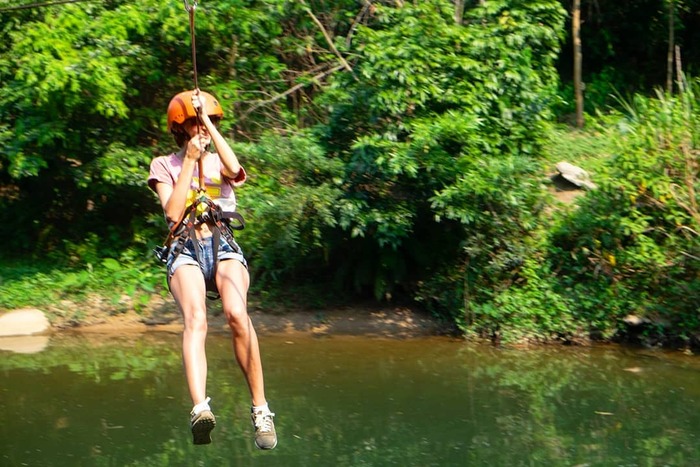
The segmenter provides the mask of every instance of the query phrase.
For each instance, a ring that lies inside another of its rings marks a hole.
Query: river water
[[[510,466],[700,466],[700,358],[679,353],[617,347],[501,349],[443,337],[396,339],[349,336],[261,335],[268,398],[276,417],[279,445],[273,452],[255,450],[249,418],[249,395],[232,355],[227,334],[209,336],[209,393],[218,423],[211,446],[192,446],[188,427],[190,405],[181,368],[179,335],[161,332],[120,336],[65,334],[53,336],[42,351],[34,353],[0,352],[0,466]]]

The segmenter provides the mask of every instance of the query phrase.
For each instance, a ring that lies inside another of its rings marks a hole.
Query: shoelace
[[[275,414],[271,412],[264,414],[261,412],[255,414],[255,426],[258,431],[263,432],[268,432],[272,431],[273,425],[273,418]]]

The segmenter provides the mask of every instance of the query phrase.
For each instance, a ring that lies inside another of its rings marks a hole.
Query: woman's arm
[[[205,126],[208,132],[220,158],[224,166],[223,175],[234,180],[237,177],[241,169],[240,163],[231,147],[220,133],[209,117],[205,112],[200,112],[200,119]],[[193,96],[193,106],[198,109],[205,108],[204,101],[204,96],[195,93]]]
[[[182,169],[174,186],[159,181],[155,187],[156,192],[158,195],[167,221],[169,225],[179,222],[184,214],[186,207],[187,199],[194,173],[195,168],[201,155],[201,144],[198,138],[191,138],[187,144],[185,156],[183,158]]]

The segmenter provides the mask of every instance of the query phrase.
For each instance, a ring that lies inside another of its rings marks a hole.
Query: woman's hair
[[[190,140],[190,136],[188,134],[185,130],[184,125],[190,120],[195,120],[197,117],[193,117],[180,124],[180,123],[173,122],[171,126],[171,132],[176,142],[177,146],[181,148],[185,144]],[[219,116],[210,116],[211,121],[214,125],[218,125],[221,119]]]
[[[171,129],[171,133],[173,136],[178,147],[182,147],[190,140],[190,136],[188,134],[185,130],[183,124],[173,123]]]

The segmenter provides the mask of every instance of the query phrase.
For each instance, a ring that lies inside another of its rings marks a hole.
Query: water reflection
[[[41,352],[46,348],[49,342],[49,335],[29,335],[27,336],[10,336],[0,337],[0,351],[5,351],[28,354]]]
[[[641,465],[700,465],[700,416],[695,409],[699,396],[700,359],[677,354],[612,348],[512,350],[483,347],[445,338],[399,340],[353,337],[263,336],[262,343],[268,397],[277,416],[279,446],[271,453],[255,450],[248,415],[249,397],[226,335],[211,335],[208,344],[210,367],[209,395],[219,422],[209,446],[192,446],[188,431],[188,400],[179,356],[179,335],[156,333],[129,337],[55,336],[45,351],[32,355],[0,352],[0,408],[7,422],[0,426],[0,465],[82,465],[157,466],[161,465],[400,466]]]

